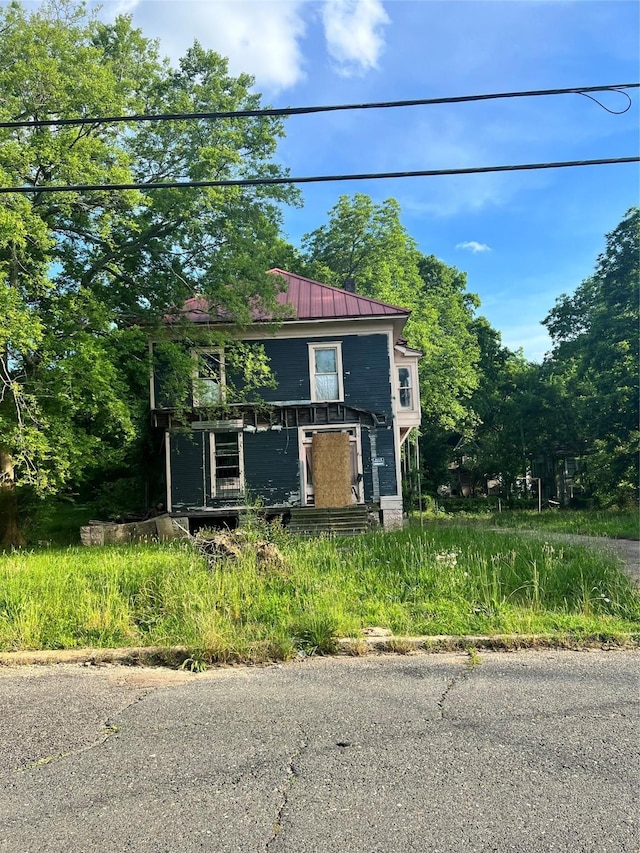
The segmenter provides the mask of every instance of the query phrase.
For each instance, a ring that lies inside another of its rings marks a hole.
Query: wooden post
[[[537,482],[538,486],[537,490],[538,494],[538,512],[541,513],[542,506],[541,485],[541,478],[531,478],[533,482]]]

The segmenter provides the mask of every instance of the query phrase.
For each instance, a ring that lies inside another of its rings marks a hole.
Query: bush
[[[144,487],[139,477],[119,478],[112,482],[105,482],[101,485],[93,502],[94,512],[97,517],[114,521],[133,515],[140,515],[144,510],[145,504]]]
[[[475,514],[489,514],[498,511],[499,507],[498,498],[492,497],[462,498],[438,498],[438,504],[439,508],[450,514],[466,513]],[[503,500],[503,506],[506,504]]]

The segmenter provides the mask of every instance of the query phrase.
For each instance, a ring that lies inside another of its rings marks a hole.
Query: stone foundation
[[[380,499],[380,511],[381,523],[385,529],[397,529],[403,527],[403,505],[401,496],[382,496]]]
[[[402,509],[397,509],[382,509],[380,514],[381,514],[382,525],[384,529],[398,529],[403,527],[403,513]]]

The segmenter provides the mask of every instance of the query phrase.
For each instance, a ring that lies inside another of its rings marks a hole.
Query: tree
[[[415,242],[400,221],[400,206],[396,200],[390,198],[378,205],[365,194],[356,194],[351,198],[343,195],[329,213],[329,222],[303,237],[303,248],[310,271],[322,281],[342,287],[348,278],[355,278],[357,293],[411,309],[412,314],[404,330],[409,344],[425,353],[420,362],[421,397],[425,422],[438,431],[460,428],[471,417],[467,402],[477,383],[478,346],[470,328],[478,298],[466,291],[466,275],[433,257],[421,255]]]
[[[587,459],[592,490],[605,501],[638,499],[638,413],[639,401],[638,378],[639,361],[640,211],[633,207],[607,237],[605,252],[599,256],[594,274],[580,285],[572,295],[562,295],[543,322],[553,339],[553,349],[545,367],[548,376],[557,378],[565,385],[574,407],[579,434],[587,448]]]
[[[79,126],[0,129],[0,183],[5,186],[30,186],[34,193],[0,197],[0,464],[7,506],[12,505],[15,483],[31,483],[41,491],[58,489],[71,480],[79,481],[99,455],[105,466],[121,464],[138,433],[136,415],[148,375],[145,340],[139,324],[158,322],[172,306],[198,291],[245,323],[256,299],[274,305],[276,282],[263,272],[269,265],[270,247],[278,241],[281,202],[297,202],[291,187],[219,188],[196,190],[37,192],[50,184],[101,184],[282,175],[273,158],[283,127],[279,119],[260,117],[215,122],[185,121],[109,124],[95,120]],[[157,46],[132,27],[129,16],[107,25],[88,16],[84,7],[62,0],[29,14],[15,1],[0,11],[0,119],[15,121],[171,112],[253,109],[260,106],[260,96],[249,91],[253,81],[249,76],[229,77],[226,60],[195,43],[175,69],[159,58]],[[4,541],[20,541],[11,522]]]
[[[477,295],[466,291],[466,274],[432,256],[420,256],[418,263],[421,285],[416,295],[415,321],[419,328],[415,345],[424,352],[422,372],[425,377],[425,389],[429,399],[425,403],[425,410],[429,419],[447,430],[469,431],[476,419],[471,400],[481,376],[479,365],[480,350],[475,333],[475,310],[481,305]]]

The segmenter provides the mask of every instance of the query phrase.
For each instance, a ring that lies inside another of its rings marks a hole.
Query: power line
[[[69,192],[110,191],[201,188],[216,187],[236,187],[317,183],[420,177],[428,177],[507,172],[602,165],[608,165],[640,162],[640,156],[607,158],[540,163],[519,164],[435,170],[423,170],[353,174],[288,177],[254,178],[218,180],[149,182],[145,183],[66,185],[50,185],[11,187],[0,187],[0,194],[29,194]]]
[[[143,122],[156,122],[176,120],[210,120],[230,118],[269,117],[278,117],[340,111],[361,110],[464,103],[477,101],[570,94],[585,95],[590,92],[618,92],[629,99],[629,105],[620,112],[625,112],[630,106],[631,100],[624,90],[636,88],[640,88],[640,82],[595,86],[506,92],[462,96],[351,104],[252,109],[245,110],[180,113],[138,114],[119,116],[108,116],[6,121],[0,122],[0,128],[38,128],[42,127]]]

